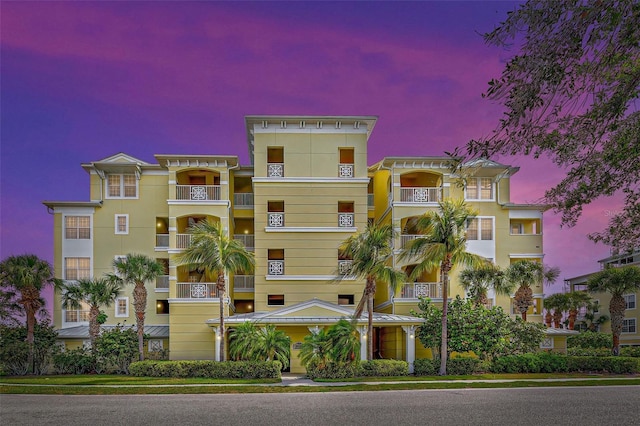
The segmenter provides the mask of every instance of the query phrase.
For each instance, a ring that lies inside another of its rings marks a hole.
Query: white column
[[[366,326],[362,326],[358,327],[358,328],[360,335],[360,342],[361,346],[360,351],[360,359],[363,360],[367,360],[367,347],[368,349],[367,342],[367,332],[368,326],[364,325]]]
[[[213,328],[215,335],[215,361],[220,361],[221,359],[221,332],[220,327],[216,327],[218,328]]]
[[[412,325],[410,326],[401,326],[406,335],[406,360],[408,364],[409,372],[411,375],[414,371],[415,351],[415,331],[416,327]]]

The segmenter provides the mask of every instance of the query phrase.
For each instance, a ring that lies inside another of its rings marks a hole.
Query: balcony
[[[66,310],[64,316],[66,323],[77,322],[89,322],[89,316],[90,310]]]
[[[399,298],[416,298],[420,297],[437,298],[442,298],[442,291],[440,283],[404,283],[401,289],[401,294]]]
[[[367,202],[368,208],[372,208],[375,206],[374,201],[374,194],[370,193],[368,194],[367,195]]]
[[[220,200],[220,193],[221,195],[220,185],[176,185],[176,199],[179,200],[202,201]]]
[[[234,204],[237,209],[239,207],[244,208],[252,208],[254,205],[254,194],[252,193],[238,193],[234,194]]]
[[[401,202],[418,203],[436,203],[442,200],[442,187],[401,187],[400,200]]]
[[[242,242],[246,249],[249,251],[253,252],[255,247],[255,238],[254,234],[234,234],[234,240],[236,240]]]
[[[284,260],[269,260],[268,263],[268,275],[284,275]]]
[[[267,176],[270,177],[284,177],[284,163],[268,163],[267,166]]]
[[[169,234],[156,234],[156,245],[154,245],[158,248],[168,248],[169,246]]]
[[[218,298],[218,293],[216,289],[216,283],[196,282],[197,283],[186,282],[188,283],[181,282],[176,284],[176,297],[184,299],[211,299]]]
[[[191,240],[191,234],[176,234],[176,248],[181,249],[185,249],[189,247]]]
[[[268,213],[268,225],[266,226],[273,227],[283,227],[284,225],[284,213]]]
[[[354,213],[339,213],[338,216],[338,226],[341,227],[354,227]]]
[[[354,164],[350,163],[340,163],[338,169],[338,176],[341,178],[350,178],[354,177]]]
[[[253,275],[234,275],[234,292],[253,292],[254,290],[255,279]]]
[[[168,291],[169,289],[169,276],[167,275],[161,275],[156,278],[156,290],[164,291]]]
[[[409,242],[418,238],[422,236],[421,235],[411,234],[402,234],[400,237],[401,241],[400,242],[402,248],[406,248],[406,246]]]

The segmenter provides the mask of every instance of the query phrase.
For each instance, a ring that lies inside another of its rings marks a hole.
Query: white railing
[[[338,226],[341,227],[353,227],[354,225],[354,214],[352,213],[339,213],[338,216]]]
[[[216,288],[216,283],[196,282],[198,283],[176,283],[176,298],[195,299],[208,299],[217,298],[218,294]]]
[[[191,240],[191,234],[176,234],[176,248],[180,249],[184,249],[189,247]]]
[[[176,199],[179,200],[203,201],[214,200],[220,200],[220,185],[176,185]]]
[[[254,234],[234,234],[234,240],[237,240],[243,243],[243,244],[248,251],[254,251],[255,243],[255,238]]]
[[[402,286],[400,298],[416,298],[421,297],[438,298],[442,297],[441,283],[406,283]]]
[[[374,207],[374,194],[367,194],[367,203],[368,207]]]
[[[441,201],[442,195],[442,188],[438,187],[401,187],[401,202],[426,203],[435,203]]]
[[[338,263],[338,273],[341,275],[347,275],[351,270],[353,262],[352,260],[339,260]]]
[[[164,289],[168,290],[169,288],[169,276],[167,275],[161,275],[156,278],[156,289]]]
[[[65,310],[65,322],[69,323],[70,322],[89,322],[89,316],[90,310]]]
[[[270,177],[284,177],[284,163],[268,163],[267,166],[267,176]]]
[[[268,263],[268,275],[284,275],[284,260],[269,260]]]
[[[343,163],[339,164],[339,177],[342,178],[349,178],[354,177],[354,164],[350,163]]]
[[[236,291],[245,292],[249,291],[254,291],[255,279],[253,275],[234,275],[234,290]]]
[[[254,193],[235,193],[234,196],[234,203],[235,207],[250,207],[254,206]]]
[[[284,213],[268,213],[268,225],[266,226],[273,227],[283,227],[284,225]]]
[[[404,249],[408,242],[416,239],[420,237],[420,235],[407,234],[403,234],[400,236],[401,240],[401,247]]]
[[[156,234],[156,247],[169,247],[169,234]]]

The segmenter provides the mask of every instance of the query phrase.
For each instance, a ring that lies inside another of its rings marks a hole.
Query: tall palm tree
[[[332,325],[329,329],[327,333],[331,342],[330,356],[333,361],[347,363],[355,361],[359,361],[360,353],[360,341],[356,327],[353,323],[344,319],[340,319],[337,323]]]
[[[540,262],[529,260],[521,260],[512,264],[506,269],[505,274],[509,282],[518,287],[514,296],[514,304],[518,312],[520,312],[522,319],[526,321],[526,314],[529,307],[533,305],[533,291],[531,286],[541,284],[551,284],[555,282],[559,275],[560,271],[557,267],[547,267]]]
[[[258,329],[255,324],[249,321],[245,321],[245,322],[236,327],[229,330],[229,355],[233,360],[242,361],[253,360],[253,354],[255,343],[257,339]]]
[[[258,330],[257,337],[255,344],[255,352],[258,359],[266,361],[278,361],[282,363],[283,369],[287,369],[289,367],[290,359],[290,339],[284,331],[277,329],[275,325],[268,324]]]
[[[61,294],[62,306],[65,309],[81,309],[83,302],[89,305],[89,334],[92,351],[95,351],[95,344],[100,332],[100,324],[104,322],[99,320],[100,310],[102,306],[107,307],[111,306],[120,294],[121,290],[121,282],[106,278],[100,278],[98,279],[81,279],[75,282],[70,282],[63,285]]]
[[[611,295],[609,310],[611,318],[611,327],[613,343],[613,355],[619,355],[619,342],[624,320],[626,306],[623,294],[637,292],[640,288],[640,268],[636,266],[626,266],[621,268],[610,267],[596,273],[590,277],[587,283],[588,291],[592,293],[606,292]]]
[[[164,274],[164,267],[161,263],[154,259],[142,254],[128,254],[123,258],[114,259],[113,265],[116,271],[116,274],[108,274],[108,279],[134,285],[133,296],[133,301],[136,317],[139,357],[140,361],[144,360],[144,345],[143,347],[145,314],[147,302],[147,291],[145,285],[146,282],[154,281],[160,275]]]
[[[424,273],[439,269],[441,281],[443,302],[442,317],[442,332],[440,375],[446,375],[446,365],[448,352],[447,339],[448,288],[450,271],[456,266],[478,267],[486,262],[486,258],[466,252],[466,229],[469,220],[475,217],[475,213],[461,200],[446,200],[439,203],[439,211],[428,211],[416,221],[416,227],[420,236],[408,243],[401,254],[399,259],[418,259],[418,263],[414,268],[409,279],[415,279]]]
[[[368,315],[367,340],[367,360],[373,359],[373,303],[376,290],[376,282],[381,281],[386,282],[394,293],[405,277],[404,273],[395,269],[388,264],[393,253],[392,248],[393,229],[392,225],[369,224],[365,230],[350,237],[344,241],[340,248],[342,253],[352,260],[352,265],[348,275],[366,280],[362,296],[355,310],[353,318],[354,323],[360,318],[366,302]]]
[[[543,303],[544,307],[547,311],[547,315],[545,317],[545,322],[547,322],[547,326],[551,328],[551,319],[553,322],[553,328],[560,328],[564,312],[568,309],[568,295],[565,293],[555,293],[543,299]]]
[[[568,323],[568,330],[574,330],[577,317],[580,310],[587,307],[591,300],[591,296],[587,292],[583,291],[573,291],[566,294],[567,296]]]
[[[311,365],[319,366],[318,367],[323,369],[329,360],[332,347],[332,340],[326,329],[322,328],[316,332],[305,336],[302,343],[299,355],[302,364],[307,368]]]
[[[220,360],[225,361],[225,334],[224,319],[225,279],[226,273],[234,274],[239,272],[250,273],[254,270],[255,261],[253,253],[249,252],[241,242],[229,237],[224,231],[220,222],[213,222],[208,220],[196,223],[187,229],[191,236],[191,242],[188,248],[176,257],[178,263],[192,267],[203,268],[209,274],[216,276],[216,288],[219,299],[220,342]]]
[[[492,288],[496,294],[506,295],[510,295],[513,290],[513,285],[508,281],[504,279],[504,272],[494,264],[488,262],[478,268],[471,268],[463,270],[459,275],[460,285],[467,293],[476,306],[482,306],[489,307],[488,292]]]
[[[17,302],[24,310],[27,329],[27,342],[29,349],[27,362],[29,374],[34,371],[34,332],[36,321],[36,315],[44,306],[45,302],[41,295],[41,291],[49,285],[60,286],[62,281],[53,277],[53,268],[47,261],[43,260],[32,254],[24,254],[26,255],[11,256],[0,262],[0,283],[2,287],[15,291],[18,298]]]

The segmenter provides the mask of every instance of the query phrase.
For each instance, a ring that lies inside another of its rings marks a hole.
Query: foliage
[[[470,375],[477,372],[482,363],[482,362],[479,358],[459,356],[448,360],[448,375]],[[438,375],[439,365],[439,359],[429,359],[423,358],[414,361],[414,374],[417,376],[433,376]]]
[[[307,377],[313,380],[318,379],[333,379],[352,378],[357,376],[358,369],[358,365],[355,363],[328,362],[322,366],[313,361],[306,366],[306,373]]]
[[[281,330],[277,330],[275,326],[270,324],[260,328],[256,327],[254,323],[246,322],[235,328],[229,332],[229,346],[230,356],[235,360],[258,361],[269,361],[276,360],[280,362],[285,369],[289,366],[290,354],[290,338]]]
[[[110,330],[104,330],[96,341],[96,355],[98,359],[98,363],[105,371],[120,374],[128,374],[129,366],[138,353],[138,339],[136,331],[132,328],[119,325]]]
[[[587,331],[567,338],[567,348],[593,348],[597,349],[604,348],[611,349],[612,341],[612,335],[609,333],[603,333]]]
[[[230,330],[229,333],[229,354],[233,361],[246,361],[253,360],[254,356],[253,352],[256,344],[258,330],[254,323],[247,321]]]
[[[566,356],[549,352],[540,352],[538,353],[527,353],[516,355],[505,356],[496,358],[492,363],[490,369],[494,373],[540,373],[544,372],[549,373],[570,371],[568,365]]]
[[[469,268],[462,271],[459,276],[460,286],[467,292],[468,296],[475,304],[488,306],[488,291],[493,289],[496,294],[510,295],[513,290],[513,285],[506,279],[503,271],[497,266],[491,263],[488,263],[477,268]]]
[[[593,300],[587,303],[584,315],[583,320],[578,322],[579,326],[584,326],[587,331],[594,332],[598,332],[600,325],[604,324],[610,319],[608,315],[603,314],[599,313],[600,306],[598,300]]]
[[[561,323],[564,313],[568,308],[569,301],[567,293],[554,293],[545,298],[543,302],[544,307],[548,315],[545,315],[545,319],[548,327],[552,327],[551,321],[553,321],[553,327],[557,328],[561,328]]]
[[[322,328],[316,332],[306,335],[303,340],[299,354],[302,365],[306,367],[308,372],[310,366],[314,366],[316,368],[324,368],[324,367],[330,359],[330,353],[332,349],[332,341],[326,329]]]
[[[24,375],[29,373],[38,374],[44,374],[48,372],[56,345],[57,331],[46,321],[35,324],[34,331],[33,362],[30,369],[29,354],[30,350],[27,340],[27,330],[26,326],[0,325],[0,371],[12,375]]]
[[[466,231],[469,220],[475,217],[475,212],[470,209],[463,200],[446,200],[439,203],[439,211],[428,211],[418,219],[415,226],[420,237],[410,241],[399,256],[400,260],[418,260],[411,274],[410,279],[415,279],[424,273],[439,269],[442,288],[443,299],[447,300],[449,292],[449,273],[455,266],[466,266],[477,267],[486,263],[486,259],[466,251]],[[441,358],[440,375],[446,375],[448,325],[447,316],[448,304],[444,303],[442,311],[441,325],[440,360]]]
[[[607,357],[611,355],[611,351],[610,348],[592,348],[572,347],[567,350],[568,355],[579,356],[596,356]],[[620,350],[620,356],[625,357],[640,357],[640,347],[623,346]]]
[[[434,359],[425,358],[421,358],[414,361],[414,374],[417,376],[434,376],[438,375],[440,361],[438,358]]]
[[[533,292],[531,287],[535,285],[548,284],[554,283],[561,271],[556,267],[547,267],[540,262],[529,260],[522,260],[512,263],[505,271],[506,280],[514,285],[514,287],[518,287],[514,296],[514,304],[516,308],[521,314],[523,320],[526,320],[526,313],[530,306],[533,306]]]
[[[408,365],[407,361],[383,359],[378,360],[364,361],[359,364],[357,374],[359,376],[387,377],[394,376],[404,376],[408,375]]]
[[[282,368],[282,364],[278,361],[231,361],[221,362],[200,360],[192,361],[157,361],[147,360],[145,361],[133,362],[129,367],[130,374],[139,377],[145,376],[152,377],[195,377],[218,378],[241,378],[248,379],[271,378],[280,378]]]
[[[546,192],[544,201],[562,214],[562,224],[572,226],[579,220],[583,207],[598,198],[620,192],[625,195],[625,205],[621,212],[612,213],[607,229],[589,236],[593,240],[602,242],[625,252],[640,246],[640,164],[636,159],[640,157],[640,112],[636,107],[640,93],[640,3],[636,0],[581,0],[561,1],[529,0],[507,16],[506,20],[484,37],[488,44],[511,48],[512,42],[517,44],[499,79],[491,79],[485,97],[504,104],[506,111],[494,133],[488,138],[469,142],[467,149],[468,154],[475,157],[525,154],[536,158],[547,156],[567,173],[561,182]]]
[[[567,356],[568,371],[587,372],[600,372],[616,374],[635,374],[640,373],[640,358],[617,356],[602,357],[600,356]]]
[[[96,367],[96,358],[89,349],[82,347],[74,349],[61,351],[53,355],[53,363],[56,371],[61,374],[84,374],[93,372]]]
[[[24,313],[19,304],[16,302],[17,298],[16,292],[10,288],[3,288],[0,284],[0,324],[7,325],[20,325],[19,317]]]
[[[343,318],[327,329],[319,329],[316,333],[312,333],[304,337],[301,349],[298,355],[302,363],[307,369],[312,368],[322,370],[328,363],[341,364],[359,363],[360,359],[360,342],[359,335],[354,324]]]

